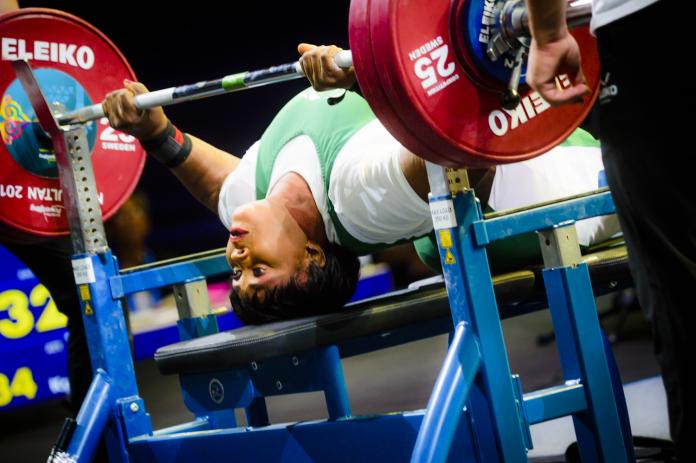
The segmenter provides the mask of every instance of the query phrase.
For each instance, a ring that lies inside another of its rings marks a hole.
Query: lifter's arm
[[[219,193],[226,177],[235,170],[240,161],[237,157],[221,150],[195,137],[190,136],[192,144],[191,153],[183,163],[171,170],[193,196],[211,210],[217,214]],[[104,111],[107,116],[112,127],[134,136],[142,141],[150,140],[162,134],[167,128],[168,120],[162,108],[158,107],[146,110],[139,110],[135,107],[134,100],[135,95],[147,92],[146,87],[140,83],[127,81],[123,82],[126,88],[110,93],[106,98],[103,104]]]
[[[405,148],[402,148],[399,154],[399,164],[406,179],[411,187],[423,201],[428,201],[428,194],[430,190],[427,174],[425,161],[412,153]]]
[[[198,138],[190,136],[192,141],[192,151],[188,158],[179,166],[172,169],[174,174],[194,197],[217,215],[219,194],[224,181],[231,172],[235,170],[240,161],[237,157],[219,149]]]

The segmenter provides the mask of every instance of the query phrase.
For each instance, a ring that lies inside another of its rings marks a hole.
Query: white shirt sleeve
[[[242,205],[256,200],[256,166],[260,141],[257,141],[249,148],[234,171],[229,174],[223,183],[219,196],[218,205],[218,214],[221,221],[228,230],[231,226],[231,218],[233,213],[236,208]]]
[[[365,243],[392,243],[401,239],[424,235],[432,230],[432,221],[428,204],[419,197],[408,183],[399,164],[399,155],[405,148],[385,130],[379,121],[375,120],[356,132],[338,154],[332,170],[329,191],[329,198],[342,225],[351,236]]]
[[[604,169],[602,161],[600,147],[590,147],[564,146],[560,145],[544,154],[525,161],[497,166],[489,201],[489,205],[493,210],[498,211],[522,207],[579,194],[599,188],[599,178]],[[577,221],[576,226],[579,243],[586,246],[604,241],[620,231],[618,220],[614,214]]]

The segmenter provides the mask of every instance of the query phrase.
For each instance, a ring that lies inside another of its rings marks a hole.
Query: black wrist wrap
[[[140,141],[142,147],[146,150],[148,154],[167,167],[172,168],[176,167],[183,163],[191,153],[192,143],[189,136],[181,132],[169,121],[167,127],[160,135],[152,139]]]

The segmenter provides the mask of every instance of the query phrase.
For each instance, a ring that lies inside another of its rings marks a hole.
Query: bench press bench
[[[211,334],[210,325],[198,332],[204,335],[159,348],[155,355],[156,365],[163,375],[179,374],[185,403],[197,418],[193,422],[154,432],[152,436],[133,439],[131,449],[134,456],[151,461],[194,458],[203,441],[215,448],[234,448],[235,457],[257,461],[375,461],[375,445],[381,444],[391,452],[380,457],[382,461],[408,461],[424,411],[377,417],[352,417],[339,359],[453,331],[453,325],[445,285],[441,277],[417,282],[409,288],[350,304],[342,312],[242,328]],[[501,320],[546,308],[547,302],[539,267],[494,276],[493,280]],[[330,419],[316,422],[274,425],[269,423],[264,397],[320,390],[324,392]],[[587,264],[596,296],[631,286],[631,279],[625,246],[619,244],[583,255],[582,262]],[[525,404],[528,425],[554,418],[561,413],[554,409],[554,392],[573,389],[574,385],[561,385],[545,397],[545,390],[522,395],[519,387],[520,401]],[[476,458],[476,449],[468,447],[465,439],[452,447],[451,456]],[[349,446],[353,451],[337,456],[331,443],[347,439],[363,443]],[[245,408],[248,427],[238,428],[233,415],[233,408]],[[457,432],[473,435],[465,420],[460,421]],[[254,433],[259,433],[259,440],[247,438]],[[259,446],[251,443],[270,442]]]
[[[120,271],[109,251],[73,257],[74,267],[85,270],[78,281],[95,376],[76,421],[68,427],[60,461],[79,461],[93,453],[99,435],[106,434],[110,456],[118,461],[196,461],[313,462],[458,461],[525,462],[533,444],[529,427],[535,424],[571,414],[583,459],[590,461],[630,461],[634,460],[629,422],[621,382],[606,338],[602,336],[594,303],[595,296],[631,285],[625,247],[616,245],[581,257],[573,221],[614,212],[609,192],[598,191],[484,218],[472,189],[449,193],[441,177],[446,170],[430,164],[431,206],[447,212],[434,223],[443,270],[443,279],[349,305],[342,312],[220,332],[207,298],[206,278],[229,274],[229,267],[221,251]],[[352,416],[340,358],[449,332],[449,348],[426,409],[369,416]],[[154,431],[143,400],[138,394],[119,299],[136,291],[172,286],[179,313],[178,325],[181,342],[160,348],[154,357],[161,373],[179,375],[183,399],[194,421]],[[545,308],[550,307],[564,379],[558,386],[523,394],[519,377],[511,373],[499,320]],[[544,266],[491,277],[485,248],[490,242],[538,230]],[[270,396],[323,390],[329,419],[285,424],[269,424],[265,398]],[[244,409],[248,426],[237,426],[234,409]]]
[[[155,361],[160,372],[164,375],[209,372],[250,366],[252,362],[260,362],[317,348],[333,345],[338,345],[342,358],[414,340],[446,333],[453,329],[444,281],[439,277],[434,281],[415,282],[410,288],[346,305],[344,311],[318,316],[245,327],[184,341],[159,348],[155,354]],[[526,314],[546,307],[546,297],[538,269],[532,268],[495,276],[493,280],[501,319]],[[632,284],[625,245],[620,245],[584,255],[582,261],[588,264],[593,287],[597,296],[628,287]]]

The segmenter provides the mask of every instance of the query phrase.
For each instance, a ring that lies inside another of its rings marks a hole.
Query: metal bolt
[[[256,362],[252,360],[251,365],[252,370],[256,371],[258,370],[258,366]]]
[[[282,390],[283,389],[283,385],[281,381],[276,381],[276,387],[278,390]]]
[[[134,402],[130,404],[130,409],[132,413],[136,413],[139,411],[139,407],[137,403]]]
[[[291,360],[291,361],[294,367],[299,365],[299,359],[295,356],[293,356]]]

